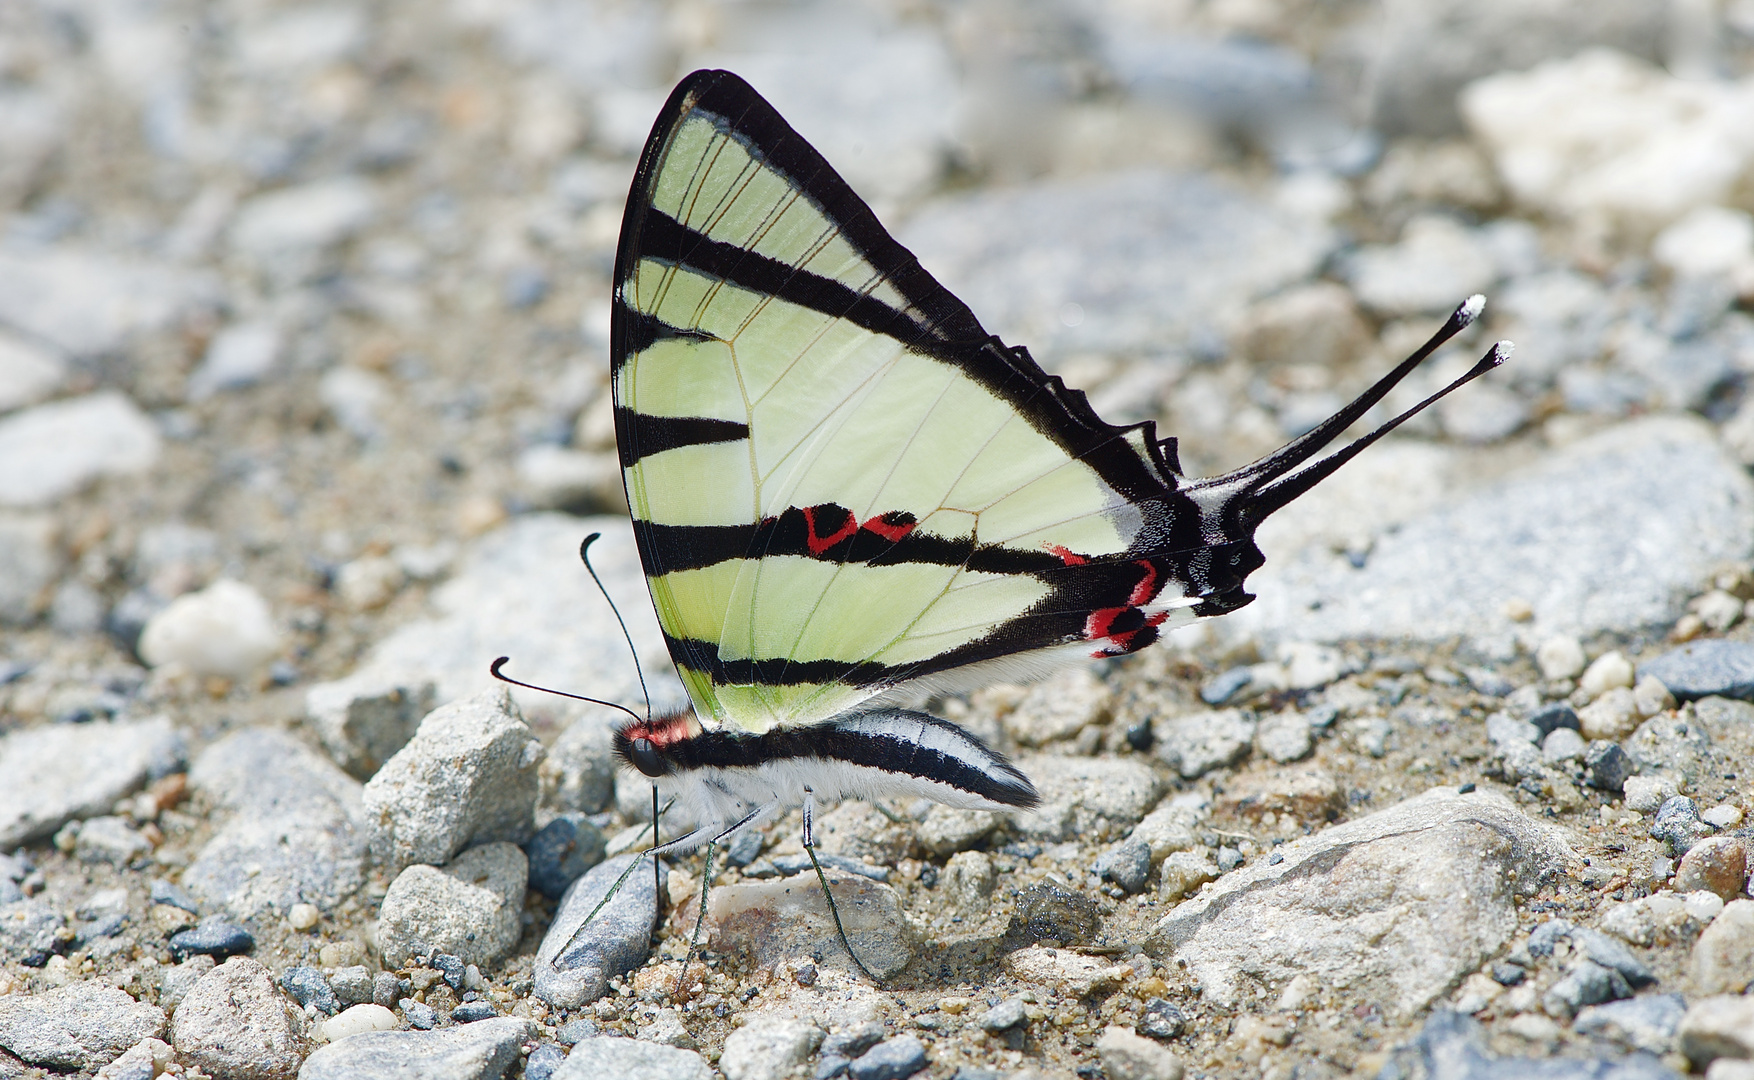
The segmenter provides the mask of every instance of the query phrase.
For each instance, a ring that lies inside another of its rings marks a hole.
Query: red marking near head
[[[692,711],[684,711],[652,717],[649,722],[642,720],[632,722],[620,732],[629,740],[646,739],[659,748],[671,745],[691,737],[696,733],[696,724]]]
[[[913,515],[904,511],[891,511],[868,519],[859,527],[892,542],[899,542],[912,531],[916,524]]]
[[[859,524],[850,512],[834,504],[824,504],[820,506],[800,508],[807,525],[806,543],[812,554],[819,556],[836,544],[854,535],[859,530]],[[826,537],[819,535],[816,515],[819,510],[837,512],[845,516],[835,531]]]
[[[1044,545],[1048,551],[1061,559],[1064,565],[1069,566],[1087,565],[1089,561],[1086,557],[1075,553],[1063,546],[1051,544]]]
[[[1154,599],[1159,589],[1156,583],[1158,575],[1154,564],[1148,560],[1137,560],[1137,564],[1145,569],[1145,575],[1132,591],[1127,602],[1135,606],[1144,604]]]

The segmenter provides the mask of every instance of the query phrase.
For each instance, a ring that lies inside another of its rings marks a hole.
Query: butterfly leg
[[[688,967],[698,947],[707,909],[707,895],[712,875],[712,859],[717,846],[759,818],[775,809],[775,803],[756,808],[733,825],[708,841],[705,853],[699,908],[696,921],[691,936],[689,948],[678,981],[675,996],[679,996],[684,985]]]
[[[660,871],[659,859],[674,850],[687,850],[707,839],[708,829],[701,828],[643,851],[640,856],[651,856],[654,864],[654,881],[656,887]],[[572,945],[574,940],[612,900],[635,870],[640,866],[641,860],[637,858],[627,866],[611,888],[572,933],[556,955],[564,954]]]
[[[814,802],[812,789],[806,787],[802,809],[803,833],[803,845],[817,876],[840,939],[849,956],[860,971],[874,982],[881,982],[865,966],[853,949],[847,937],[826,877],[814,850],[813,827]]]

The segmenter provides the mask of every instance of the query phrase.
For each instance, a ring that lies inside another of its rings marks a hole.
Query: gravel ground
[[[617,3],[593,0],[344,5],[18,2],[0,8],[0,850],[0,1076],[373,1077],[1069,1078],[1754,1075],[1754,618],[1754,141],[1754,18],[1748,5],[1428,3]],[[627,856],[649,841],[649,789],[614,770],[601,711],[493,683],[487,663],[508,654],[519,677],[633,704],[640,690],[617,629],[575,559],[584,534],[628,618],[659,705],[679,703],[623,516],[606,395],[609,268],[634,154],[671,83],[704,65],[733,67],[769,96],[989,326],[1083,389],[1110,420],[1157,419],[1194,475],[1237,466],[1306,429],[1428,334],[1470,292],[1489,293],[1487,318],[1378,411],[1411,405],[1501,337],[1519,342],[1513,361],[1375,448],[1261,529],[1260,602],[1126,662],[929,703],[1013,756],[1044,792],[1040,810],[1006,817],[904,805],[825,809],[816,827],[848,936],[881,985],[857,975],[829,924],[792,815],[722,853],[703,909],[700,852],[659,872]],[[630,864],[626,886],[574,933]],[[700,911],[704,954],[683,965]]]

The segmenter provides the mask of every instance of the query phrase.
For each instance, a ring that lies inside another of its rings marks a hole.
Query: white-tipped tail
[[[1483,294],[1473,294],[1457,309],[1457,315],[1460,321],[1464,326],[1470,324],[1479,317],[1485,307],[1486,299]]]
[[[1494,344],[1492,351],[1496,363],[1501,364],[1508,360],[1514,353],[1516,347],[1513,341],[1503,340]]]

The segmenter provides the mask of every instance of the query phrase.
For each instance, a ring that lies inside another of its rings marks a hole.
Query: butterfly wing
[[[1005,346],[881,227],[871,210],[765,100],[734,74],[703,70],[680,83],[654,125],[631,190],[615,269],[612,351],[618,444],[639,549],[666,640],[700,714],[751,732],[820,719],[919,679],[945,687],[1036,666],[1062,653],[1118,655],[1151,643],[1165,623],[1229,610],[1249,600],[1241,582],[1258,564],[1248,498],[1290,466],[1238,471],[1236,483],[1187,484],[1151,423],[1111,426],[1020,349]]]

